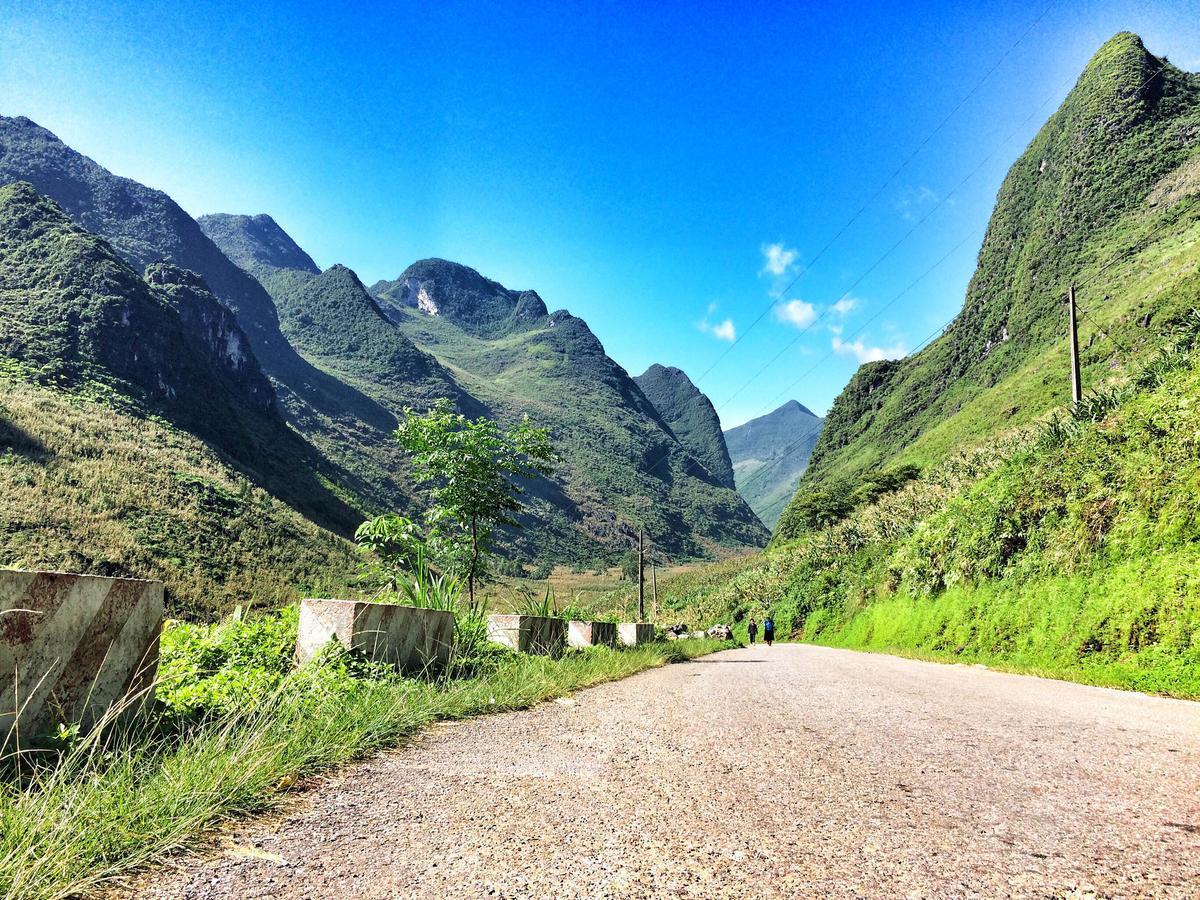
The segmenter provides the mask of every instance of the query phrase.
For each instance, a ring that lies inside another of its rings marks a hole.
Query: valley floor
[[[790,644],[734,650],[579,692],[571,700],[438,727],[417,743],[358,767],[317,788],[281,819],[238,825],[223,853],[150,877],[142,897],[494,897],[1093,896],[1195,896],[1200,880],[1200,704],[1081,685],[813,646]]]

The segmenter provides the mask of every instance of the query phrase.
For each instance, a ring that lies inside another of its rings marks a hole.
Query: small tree
[[[475,589],[481,573],[484,557],[492,551],[491,536],[496,525],[518,526],[515,516],[522,508],[519,497],[524,491],[513,480],[549,474],[556,459],[547,430],[531,426],[528,416],[509,430],[502,430],[496,422],[483,417],[472,420],[455,412],[449,400],[441,399],[424,415],[407,408],[394,436],[413,459],[417,481],[426,486],[433,504],[429,519],[435,528],[443,528],[447,520],[464,535],[469,549],[465,569],[471,606],[475,607]]]

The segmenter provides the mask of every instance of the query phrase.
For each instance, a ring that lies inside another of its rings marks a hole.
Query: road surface
[[[181,859],[152,876],[142,896],[155,898],[392,897],[590,898],[595,897],[1200,897],[1200,704],[953,666],[805,646],[778,645],[733,651],[648,672],[527,711],[439,726],[410,746],[356,767],[310,791],[283,816],[238,826],[219,854]]]

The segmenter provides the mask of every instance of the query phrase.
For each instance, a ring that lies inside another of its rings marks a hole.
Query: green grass
[[[573,651],[555,659],[488,651],[469,678],[430,680],[404,678],[383,668],[340,658],[284,675],[278,672],[280,657],[295,629],[284,618],[240,626],[187,627],[164,641],[163,693],[167,712],[94,732],[69,748],[59,763],[27,775],[23,785],[0,781],[0,896],[9,900],[62,897],[91,890],[179,848],[195,845],[207,831],[230,817],[266,810],[294,781],[396,745],[434,721],[517,709],[659,665],[713,652],[727,645],[705,640],[658,643],[635,648]],[[201,697],[178,690],[182,685],[212,689]]]
[[[10,380],[0,372],[0,533],[0,566],[162,579],[167,584],[170,613],[213,618],[251,600],[272,606],[305,596],[335,596],[343,592],[357,570],[359,558],[352,544],[320,528],[246,478],[200,440],[166,422],[52,388]]]

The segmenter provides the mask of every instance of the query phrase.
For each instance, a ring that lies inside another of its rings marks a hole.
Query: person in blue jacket
[[[773,644],[775,627],[772,616],[768,615],[763,622],[763,641],[769,646]]]

